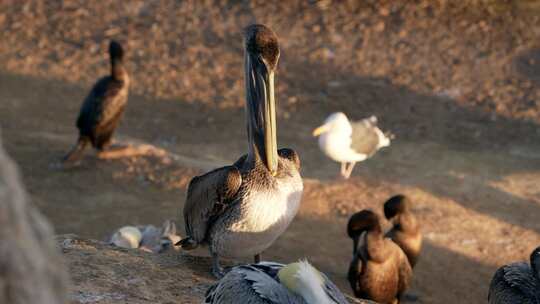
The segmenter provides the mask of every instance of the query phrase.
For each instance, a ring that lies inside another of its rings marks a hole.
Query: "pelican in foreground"
[[[397,245],[388,238],[384,238],[378,216],[373,212],[369,210],[362,210],[351,217],[348,223],[347,231],[349,236],[353,239],[353,260],[351,261],[348,273],[348,279],[356,297],[368,299],[385,304],[392,304],[399,303],[401,297],[410,284],[412,277],[412,270],[406,256],[398,245]]]
[[[538,247],[530,254],[530,266],[525,262],[518,262],[503,266],[496,271],[491,282],[488,297],[489,304],[540,304],[540,247]]]
[[[323,274],[306,261],[301,261],[287,265],[271,262],[261,262],[256,264],[244,265],[235,267],[207,291],[204,302],[206,304],[230,304],[234,303],[267,304],[289,303],[294,304],[348,304],[346,298],[336,286]]]
[[[270,29],[263,25],[252,25],[246,28],[244,41],[245,53],[246,114],[248,141],[248,153],[237,160],[233,165],[219,168],[192,179],[188,187],[187,196],[183,212],[187,236],[179,242],[182,248],[189,250],[201,244],[208,245],[213,260],[212,273],[218,278],[224,275],[219,263],[219,257],[235,258],[253,256],[256,263],[260,261],[260,254],[270,246],[286,229],[298,211],[303,190],[302,179],[299,172],[300,162],[298,155],[291,149],[277,149],[274,89],[274,76],[279,56],[279,49],[277,37]]]
[[[377,118],[374,116],[355,122],[351,123],[345,114],[341,112],[336,112],[327,117],[323,125],[317,128],[313,132],[313,136],[319,136],[319,146],[323,153],[333,160],[341,163],[341,176],[348,180],[356,163],[363,161],[372,156],[380,149],[390,145],[390,141],[395,136],[389,133],[385,135],[377,126]]]
[[[399,246],[407,256],[411,267],[414,267],[418,259],[422,245],[422,236],[416,218],[410,209],[411,202],[405,195],[396,195],[388,199],[384,204],[384,211],[385,217],[393,223],[392,228],[387,232],[385,236],[391,239]]]

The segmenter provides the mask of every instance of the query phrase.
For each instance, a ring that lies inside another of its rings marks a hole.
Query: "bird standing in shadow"
[[[384,211],[385,217],[393,223],[392,228],[387,232],[385,236],[391,239],[400,247],[407,256],[407,257],[412,268],[417,262],[422,246],[422,236],[416,218],[410,209],[411,207],[411,201],[405,196],[400,194],[392,197],[384,203]]]
[[[77,143],[74,147],[63,159],[64,163],[75,163],[81,159],[85,148],[89,144],[99,151],[98,158],[113,158],[138,154],[130,147],[114,147],[111,145],[114,132],[117,127],[124,112],[127,103],[130,80],[129,76],[124,66],[124,51],[119,42],[111,41],[109,45],[109,50],[111,69],[111,74],[99,79],[83,102],[76,124],[79,131],[79,137]]]
[[[488,297],[489,304],[540,304],[540,247],[536,247],[530,255],[530,266],[525,262],[518,262],[503,266],[496,271],[491,282]]]
[[[248,141],[248,153],[239,158],[233,165],[219,168],[192,179],[188,187],[187,196],[183,212],[187,237],[179,242],[183,249],[190,250],[202,244],[208,245],[212,258],[212,273],[220,279],[224,274],[219,264],[219,257],[235,258],[253,256],[256,263],[260,261],[260,253],[265,250],[286,230],[298,211],[303,190],[303,183],[300,174],[300,159],[293,149],[277,149],[277,145],[274,88],[274,74],[278,63],[279,51],[278,39],[272,30],[263,25],[251,25],[246,28],[244,41],[245,55],[246,114]]]
[[[410,284],[412,277],[412,270],[406,256],[400,248],[388,238],[384,238],[378,216],[373,212],[369,210],[363,210],[350,217],[347,229],[349,235],[353,240],[353,260],[351,261],[348,273],[348,279],[356,297],[371,300],[385,304],[392,304],[399,303],[401,297]]]
[[[319,146],[323,153],[333,160],[341,163],[341,176],[345,179],[349,178],[356,163],[357,162],[363,161],[372,156],[380,149],[390,145],[390,140],[394,138],[392,133],[384,134],[377,126],[377,118],[374,116],[355,122],[350,122],[345,114],[341,112],[336,112],[327,117],[323,125],[317,128],[313,132],[313,136],[319,136]]]

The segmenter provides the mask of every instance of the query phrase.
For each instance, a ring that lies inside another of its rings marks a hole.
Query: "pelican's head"
[[[245,57],[246,106],[248,134],[250,141],[250,152],[252,152],[263,161],[268,170],[274,175],[277,171],[278,164],[275,107],[274,88],[274,73],[276,69],[279,58],[279,46],[277,37],[272,30],[263,25],[257,24],[246,27],[244,35]]]
[[[313,131],[313,136],[319,136],[324,133],[336,131],[346,131],[350,132],[351,128],[350,122],[345,114],[341,112],[337,112],[328,116],[325,121],[323,125],[320,126]]]
[[[322,274],[307,261],[303,260],[298,262],[289,264],[280,269],[278,273],[279,282],[292,292],[300,296],[308,303],[320,303],[322,304],[333,303],[327,294],[324,288],[325,281]]]
[[[110,242],[116,246],[124,248],[139,248],[140,243],[142,238],[142,233],[138,228],[131,226],[125,226],[121,228],[116,232],[115,232],[111,238]]]

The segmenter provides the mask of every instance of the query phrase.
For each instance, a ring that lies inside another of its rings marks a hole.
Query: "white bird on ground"
[[[124,226],[117,230],[111,237],[109,242],[113,245],[124,248],[137,249],[155,253],[160,253],[172,248],[174,248],[174,244],[178,242],[181,238],[176,232],[176,227],[175,222],[171,220],[166,220],[160,229],[152,225],[140,226]]]
[[[348,304],[344,294],[323,274],[306,261],[302,261],[285,265],[273,262],[264,262],[234,267],[218,282],[207,290],[203,304],[230,304],[234,303],[269,304],[287,303],[294,304],[309,304],[313,303],[324,304]],[[364,304],[373,302],[360,302]]]
[[[377,126],[377,118],[373,116],[351,123],[343,112],[336,112],[327,117],[323,125],[317,128],[313,132],[313,136],[319,136],[319,146],[323,153],[333,160],[341,163],[341,174],[345,179],[349,178],[356,163],[357,162],[363,161],[372,156],[380,149],[390,145],[390,140],[394,138],[394,135],[390,133],[384,134]]]

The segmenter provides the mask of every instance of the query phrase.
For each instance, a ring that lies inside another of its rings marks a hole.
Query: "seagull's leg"
[[[261,253],[257,254],[254,256],[254,263],[256,264],[260,262],[261,260]]]
[[[223,270],[220,266],[219,261],[219,257],[217,253],[212,252],[211,254],[212,258],[212,273],[217,279],[221,279],[224,275],[224,271]]]
[[[357,162],[351,162],[346,172],[345,179],[348,179],[349,178],[356,163]]]
[[[346,168],[347,163],[345,162],[341,162],[341,176],[345,178]]]

